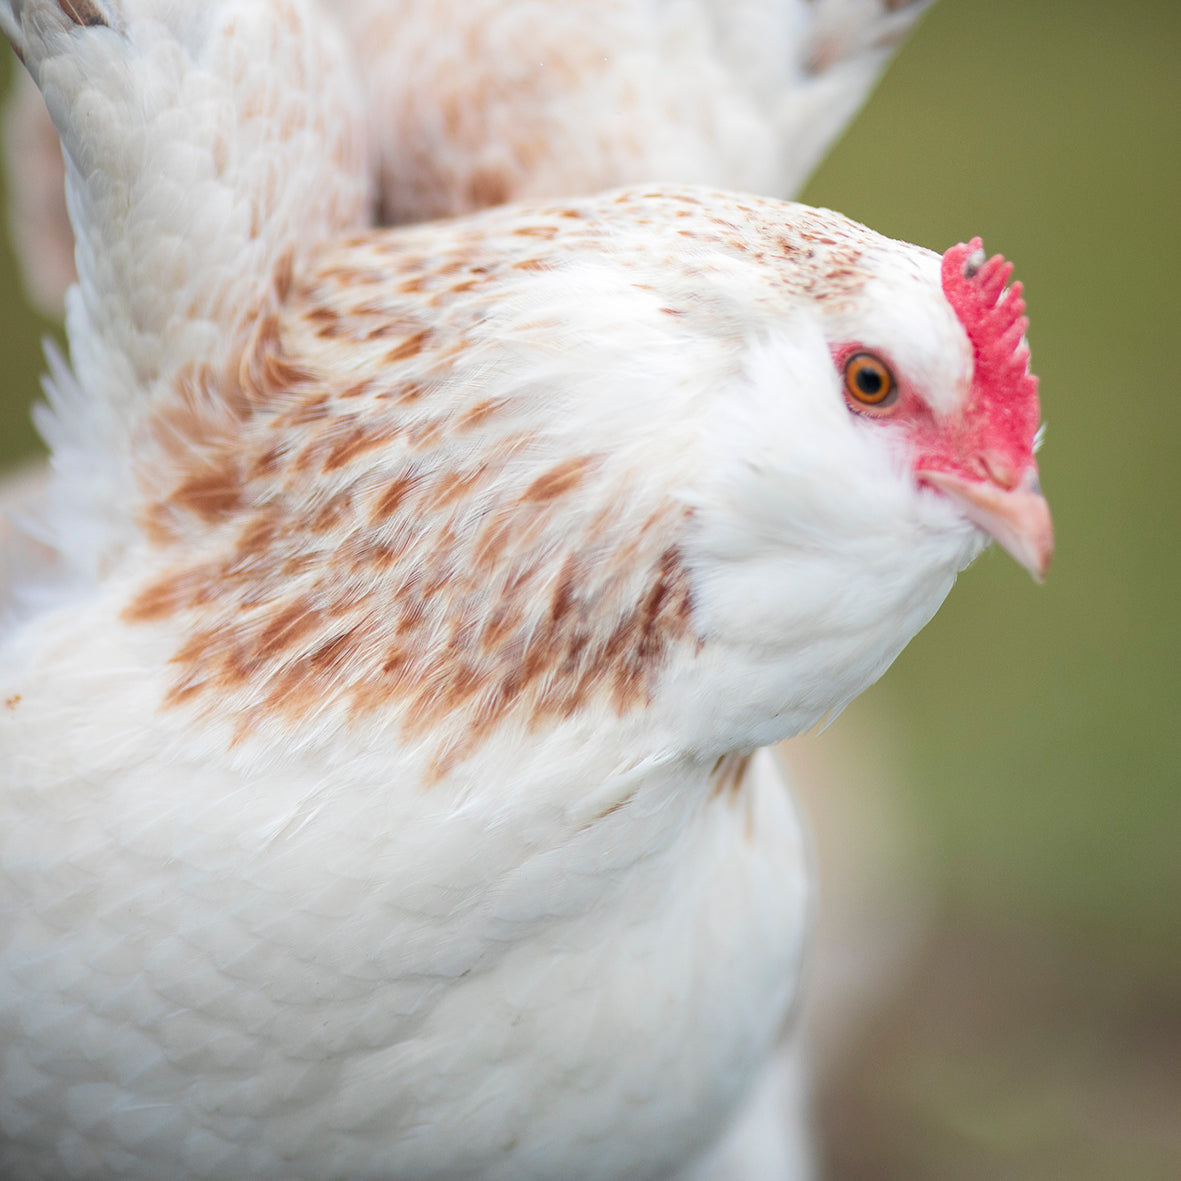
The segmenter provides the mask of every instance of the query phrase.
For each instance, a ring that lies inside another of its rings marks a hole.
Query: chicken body
[[[778,1177],[807,1170],[771,1052],[791,1006],[806,927],[807,867],[794,810],[762,746],[812,725],[870,684],[933,613],[990,531],[1037,571],[1048,561],[1048,518],[1033,483],[1037,412],[1006,277],[965,250],[944,257],[885,239],[829,211],[698,188],[651,187],[493,211],[451,223],[371,232],[363,101],[343,46],[304,3],[7,0],[0,21],[47,98],[65,145],[80,272],[68,309],[72,370],[57,366],[47,428],[61,467],[44,526],[63,557],[52,595],[9,624],[1,650],[0,1160],[8,1177]],[[897,395],[871,411],[852,375],[863,354],[887,359]]]

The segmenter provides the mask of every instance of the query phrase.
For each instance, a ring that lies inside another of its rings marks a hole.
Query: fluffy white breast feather
[[[45,95],[63,139],[80,269],[68,312],[72,372],[59,363],[46,428],[63,463],[46,529],[71,573],[7,628],[0,654],[0,1164],[5,1177],[782,1177],[807,1168],[782,1107],[789,1082],[767,1065],[792,1001],[805,923],[807,865],[791,804],[761,746],[815,723],[871,683],[930,616],[990,531],[1038,573],[1049,559],[1049,522],[1033,479],[1036,407],[1015,286],[968,247],[943,256],[887,240],[829,211],[697,188],[636,188],[402,230],[364,231],[368,173],[357,84],[333,28],[302,0],[223,0],[196,8],[164,0],[4,0],[0,23]]]

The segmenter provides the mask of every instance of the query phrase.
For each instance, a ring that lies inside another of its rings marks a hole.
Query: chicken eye
[[[860,352],[849,357],[844,367],[844,383],[847,394],[858,403],[867,406],[881,408],[892,403],[897,398],[897,387],[889,367],[877,357],[870,353]]]

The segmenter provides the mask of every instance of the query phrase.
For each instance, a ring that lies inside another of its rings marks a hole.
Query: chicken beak
[[[1021,482],[1010,488],[988,480],[976,483],[944,471],[922,471],[917,473],[922,481],[942,491],[954,501],[969,520],[988,533],[1032,574],[1037,583],[1043,582],[1053,553],[1053,526],[1047,502],[1040,489],[1036,466],[1030,466]]]

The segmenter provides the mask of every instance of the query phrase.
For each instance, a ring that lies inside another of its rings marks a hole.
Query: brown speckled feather
[[[718,310],[694,299],[697,274],[742,265],[770,307],[788,296],[837,299],[857,292],[859,245],[845,236],[843,219],[805,209],[788,225],[777,204],[688,190],[639,190],[588,201],[485,215],[470,222],[362,235],[323,251],[292,283],[286,278],[227,373],[191,372],[149,428],[162,460],[144,476],[155,489],[141,517],[164,566],[124,612],[130,622],[168,626],[180,635],[167,705],[232,716],[239,736],[268,720],[289,725],[324,711],[396,710],[408,740],[431,733],[445,717],[450,723],[432,758],[438,775],[508,717],[530,728],[599,701],[620,713],[644,704],[671,645],[695,642],[678,539],[688,510],[665,488],[651,486],[637,462],[554,440],[529,381],[489,393],[479,374],[490,356],[500,365],[505,320],[493,310],[558,268],[606,259],[650,298],[677,334],[698,332]],[[559,321],[516,326],[523,364],[561,345],[563,325]],[[726,331],[724,316],[708,332]]]

